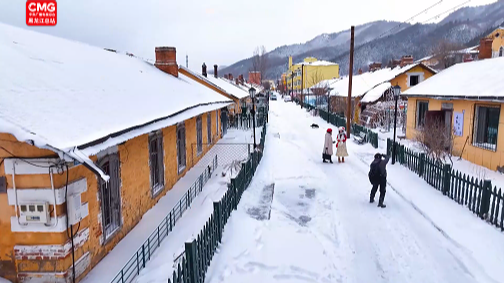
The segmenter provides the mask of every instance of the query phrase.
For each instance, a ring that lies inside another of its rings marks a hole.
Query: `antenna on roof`
[[[188,56],[186,53],[186,67],[188,70]]]

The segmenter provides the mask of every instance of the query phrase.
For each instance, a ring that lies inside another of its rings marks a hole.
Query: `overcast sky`
[[[214,64],[229,65],[241,59],[252,56],[254,48],[259,45],[264,45],[268,51],[282,45],[305,42],[322,33],[330,33],[347,29],[351,26],[377,20],[403,21],[441,0],[354,0],[350,1],[332,0],[160,0],[58,0],[58,22],[56,27],[29,27],[32,29],[98,46],[130,52],[145,58],[154,59],[154,46],[173,46],[177,48],[177,62],[185,66],[185,55],[189,54],[189,68],[198,70],[203,62],[210,66]],[[26,28],[25,0],[0,0],[0,22]],[[462,3],[467,0],[443,0],[441,4],[416,18],[413,22],[422,22]],[[475,6],[496,2],[495,0],[473,0],[464,6]]]

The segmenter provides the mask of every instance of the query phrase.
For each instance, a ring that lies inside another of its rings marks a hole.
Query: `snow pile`
[[[174,117],[178,114],[191,109],[193,117],[203,112],[222,108],[229,104],[230,100],[208,88],[180,74],[177,78],[162,72],[152,65],[136,58],[111,52],[84,44],[22,29],[0,24],[0,89],[0,132],[9,132],[19,137],[28,134],[35,143],[48,144],[52,147],[66,151],[133,127],[142,127],[151,122]],[[142,134],[146,131],[137,131],[135,135]]]
[[[473,99],[500,99],[504,98],[504,58],[495,58],[458,64],[449,68],[409,89],[402,94],[406,96],[426,96],[443,98],[444,97],[470,98]]]
[[[368,91],[364,96],[361,101],[363,103],[370,103],[374,102],[382,97],[383,93],[387,90],[391,88],[391,86],[392,86],[390,82],[385,82],[377,86]]]
[[[316,60],[318,61],[310,62],[301,62],[294,65],[295,66],[299,66],[303,65],[308,66],[325,66],[338,65],[337,63],[321,60]]]

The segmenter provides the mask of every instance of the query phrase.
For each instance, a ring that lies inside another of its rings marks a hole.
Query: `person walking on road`
[[[338,158],[338,162],[345,162],[345,157],[348,156],[347,148],[346,147],[346,142],[347,138],[346,134],[345,129],[344,127],[340,127],[339,130],[339,132],[337,136],[337,142],[336,146],[337,150],[336,155]]]
[[[386,187],[387,177],[386,166],[389,160],[389,156],[378,153],[374,155],[374,159],[370,166],[370,171],[368,175],[371,183],[373,185],[370,196],[370,203],[374,203],[374,199],[379,186],[380,192],[378,207],[385,208],[384,200],[386,192]]]
[[[334,141],[333,143],[332,136],[332,129],[330,128],[328,128],[326,133],[325,136],[324,147],[322,157],[323,157],[323,161],[324,163],[328,162],[325,160],[329,160],[330,163],[334,163],[332,162],[333,148],[332,148]]]

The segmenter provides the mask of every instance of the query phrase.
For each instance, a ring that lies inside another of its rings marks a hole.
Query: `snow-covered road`
[[[399,192],[411,188],[427,194],[435,200],[444,203],[444,197],[410,172],[389,164],[389,181],[395,188],[388,186],[386,200],[387,208],[381,209],[368,202],[370,186],[367,176],[372,155],[377,151],[369,145],[360,146],[349,140],[347,146],[350,155],[344,164],[323,164],[321,158],[324,134],[328,125],[319,118],[312,117],[298,106],[280,101],[271,103],[269,127],[264,158],[249,189],[245,192],[237,211],[233,212],[224,232],[222,244],[213,259],[205,281],[210,283],[227,282],[395,282],[504,282],[504,235],[492,227],[473,216],[463,207],[450,203],[435,211],[451,210],[446,217],[460,213],[469,220],[466,231],[461,228],[460,233],[480,235],[479,241],[490,241],[496,245],[484,245],[490,250],[477,252],[478,246],[465,246],[464,240],[472,238],[446,232],[426,211]],[[264,188],[274,183],[274,192],[269,220],[257,220],[253,217],[258,207],[262,207]],[[314,122],[321,126],[318,130],[309,127]]]

